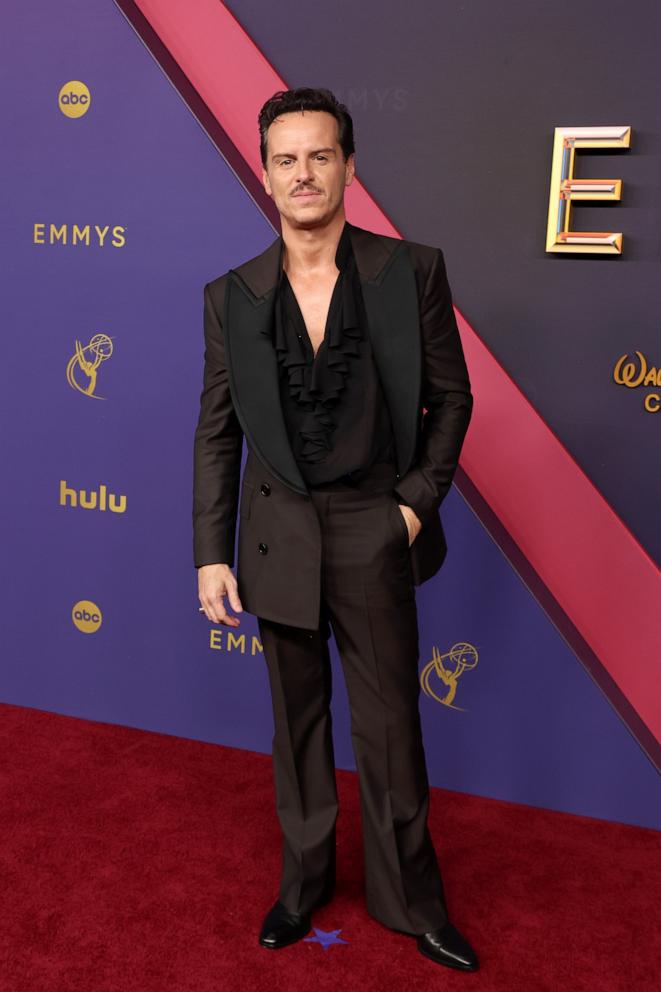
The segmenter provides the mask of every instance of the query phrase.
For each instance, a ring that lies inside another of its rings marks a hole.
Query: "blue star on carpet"
[[[347,944],[348,942],[337,936],[341,931],[341,929],[326,932],[315,927],[313,928],[315,935],[314,937],[307,937],[303,939],[308,942],[317,942],[322,946],[325,952],[330,946],[336,944]]]

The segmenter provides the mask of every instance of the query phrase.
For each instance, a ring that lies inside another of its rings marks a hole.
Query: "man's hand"
[[[403,514],[409,535],[409,548],[422,528],[422,523],[411,507],[405,504],[398,504],[400,510]]]
[[[200,602],[208,619],[215,623],[219,623],[235,627],[241,625],[238,617],[231,616],[225,609],[224,596],[228,596],[229,604],[235,612],[242,612],[243,608],[237,590],[237,581],[233,573],[228,565],[219,563],[200,566],[198,570],[198,589]]]

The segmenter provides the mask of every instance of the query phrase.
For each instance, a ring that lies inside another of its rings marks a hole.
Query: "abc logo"
[[[91,100],[91,96],[88,87],[81,81],[74,80],[66,83],[61,87],[58,96],[58,105],[63,114],[70,118],[79,118],[85,114],[89,108]]]
[[[96,632],[99,628],[102,622],[102,615],[98,606],[94,602],[83,600],[77,602],[72,609],[72,619],[75,626],[82,632],[87,634]]]

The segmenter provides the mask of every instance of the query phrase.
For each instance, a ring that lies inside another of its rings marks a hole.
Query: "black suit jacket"
[[[283,242],[278,236],[264,252],[204,285],[205,362],[199,417],[194,440],[193,506],[194,565],[222,562],[234,566],[237,509],[240,515],[237,574],[238,590],[245,610],[261,617],[314,630],[319,625],[321,537],[317,515],[291,449],[280,404],[277,358],[271,340],[274,300]],[[472,411],[473,399],[441,249],[370,232],[347,222],[361,283],[373,353],[391,415],[396,448],[398,476],[395,494],[412,507],[424,525],[409,550],[415,584],[424,582],[439,570],[448,550],[438,510],[451,485]],[[242,485],[240,471],[244,435],[248,451]]]

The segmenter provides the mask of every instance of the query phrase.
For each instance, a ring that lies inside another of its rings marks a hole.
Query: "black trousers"
[[[415,594],[409,559],[407,527],[392,489],[396,482],[394,466],[379,462],[357,486],[340,482],[310,490],[322,530],[322,595],[320,628],[315,632],[257,618],[269,677],[274,715],[273,766],[277,812],[283,835],[280,899],[291,912],[311,911],[335,885],[335,827],[338,812],[330,705],[332,688],[328,639],[332,628],[343,668],[350,708],[352,743],[359,779],[364,854],[366,907],[371,916],[391,928],[415,934],[442,926],[448,918],[441,873],[427,825],[429,791],[419,712],[418,629]]]

